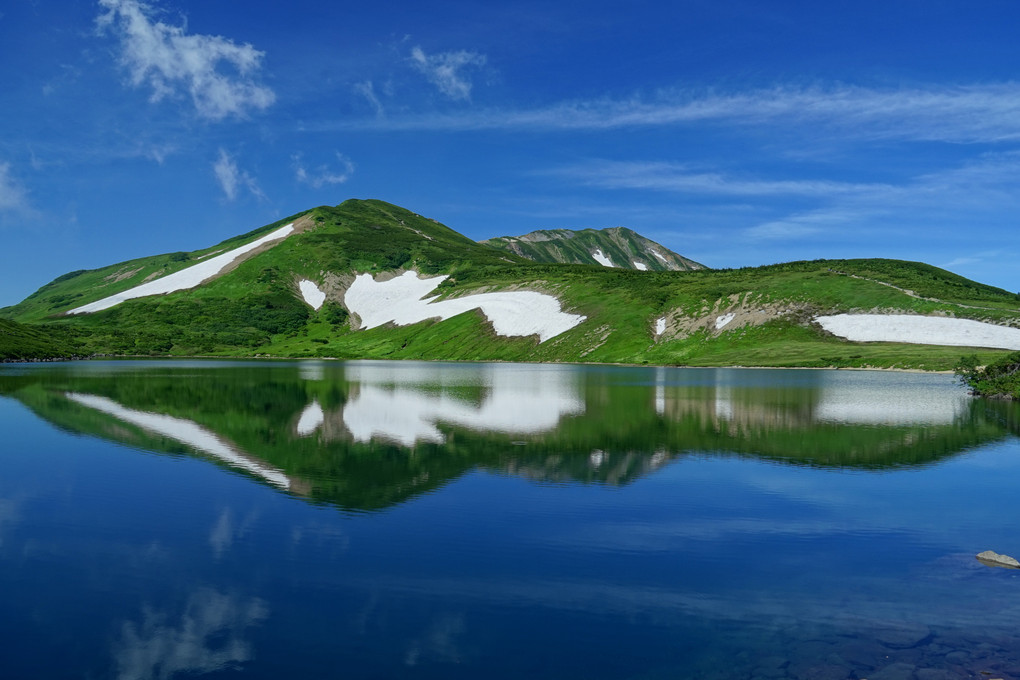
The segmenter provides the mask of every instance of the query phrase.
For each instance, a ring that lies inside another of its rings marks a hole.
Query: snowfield
[[[321,291],[315,283],[306,279],[302,279],[299,283],[299,288],[303,298],[313,309],[317,310],[321,308],[325,300],[325,292]]]
[[[135,410],[123,406],[106,397],[94,395],[68,392],[64,395],[72,401],[95,410],[102,412],[156,434],[176,440],[223,461],[232,466],[246,470],[263,478],[275,485],[287,489],[291,484],[290,479],[282,472],[250,459],[242,453],[236,450],[212,432],[192,421],[166,415]]]
[[[662,335],[666,330],[666,317],[661,317],[656,320],[656,325],[655,329],[656,331],[656,335]]]
[[[586,317],[563,312],[557,299],[550,295],[528,291],[513,291],[477,294],[463,297],[436,301],[423,299],[435,290],[447,275],[420,280],[415,272],[409,271],[388,281],[375,281],[370,274],[359,274],[346,293],[344,299],[347,308],[362,319],[362,329],[376,328],[390,322],[403,326],[434,318],[444,320],[473,309],[480,309],[492,324],[496,333],[505,336],[526,336],[538,334],[541,343],[580,324]]]
[[[735,317],[735,313],[727,313],[716,318],[715,323],[715,329],[720,330],[730,323]]]
[[[647,271],[648,269],[647,265],[641,262],[635,261],[631,262],[637,270],[643,271]]]
[[[70,310],[68,314],[91,313],[110,308],[127,300],[154,295],[166,294],[196,287],[204,281],[217,275],[241,257],[263,245],[282,240],[293,233],[293,222],[241,247],[231,250],[179,271],[80,307]]]
[[[615,267],[615,266],[611,259],[606,256],[600,249],[596,249],[592,256],[597,262],[603,266],[608,267]]]
[[[848,340],[860,342],[894,342],[916,344],[977,347],[1020,350],[1020,330],[966,319],[910,315],[845,314],[830,316],[819,316],[815,320],[827,331]]]

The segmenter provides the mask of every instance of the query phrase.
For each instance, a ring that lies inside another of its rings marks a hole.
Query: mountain
[[[77,354],[168,356],[254,356],[507,361],[578,361],[685,365],[874,366],[949,370],[972,345],[983,363],[1020,346],[1020,301],[1016,295],[922,263],[889,260],[824,260],[728,270],[644,271],[587,264],[541,263],[468,238],[446,226],[408,210],[378,200],[349,200],[339,205],[317,207],[203,249],[152,256],[61,276],[14,306],[0,310],[0,317],[20,324],[14,339],[67,338]]]
[[[645,271],[684,271],[706,269],[703,265],[686,258],[631,230],[623,227],[614,227],[600,230],[590,229],[575,231],[567,229],[541,230],[531,232],[522,236],[505,236],[486,240],[482,243],[514,254],[536,262],[547,263],[596,264],[608,267],[615,267]]]

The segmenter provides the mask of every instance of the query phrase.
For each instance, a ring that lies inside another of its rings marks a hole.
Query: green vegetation
[[[80,335],[74,328],[55,325],[31,325],[19,324],[8,320],[0,319],[0,361],[29,361],[74,358],[81,356],[83,350]]]
[[[1013,352],[982,366],[977,355],[962,356],[954,371],[976,396],[1014,400],[1020,400],[1020,352]]]
[[[704,366],[710,365],[914,368],[951,371],[959,356],[959,348],[877,343],[851,343],[824,333],[812,320],[818,315],[851,312],[937,314],[1007,324],[1020,317],[1020,303],[1015,294],[968,280],[926,264],[893,260],[822,260],[729,270],[640,271],[581,264],[539,263],[472,240],[439,223],[380,200],[349,200],[338,206],[311,209],[201,251],[160,255],[59,277],[19,304],[0,311],[0,317],[23,323],[45,323],[49,336],[74,341],[75,353],[141,356],[250,356],[594,362]],[[536,337],[499,337],[478,310],[442,322],[426,321],[406,327],[386,326],[361,332],[343,301],[343,293],[358,273],[378,274],[411,269],[425,275],[448,275],[437,292],[447,297],[499,290],[534,290],[557,296],[566,311],[587,317],[579,326],[540,344]],[[247,243],[295,219],[301,226],[297,233],[243,261],[228,272],[189,291],[131,300],[97,313],[69,316],[66,311],[186,266],[215,253]],[[304,302],[297,287],[300,279],[311,279],[327,293],[327,302],[317,311]],[[981,363],[993,363],[1004,351],[976,350]],[[725,314],[737,315],[734,322],[716,330],[715,320]],[[582,243],[587,236],[587,229],[568,240]],[[668,326],[664,334],[655,332],[659,318]]]

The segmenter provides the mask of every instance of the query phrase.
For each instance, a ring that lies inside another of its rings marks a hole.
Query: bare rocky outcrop
[[[771,302],[750,292],[732,294],[709,305],[706,301],[699,310],[693,311],[689,308],[676,308],[659,317],[665,319],[665,330],[657,335],[657,341],[663,341],[683,339],[699,332],[706,332],[714,338],[724,333],[747,327],[759,326],[774,320],[785,318],[799,321],[809,319],[815,308],[805,303],[781,302]]]
[[[1020,562],[1011,556],[1000,554],[990,550],[986,550],[976,555],[976,558],[983,564],[990,566],[1016,569],[1020,569]]]

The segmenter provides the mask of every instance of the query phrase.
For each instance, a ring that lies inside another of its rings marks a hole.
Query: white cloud
[[[27,192],[21,183],[12,175],[10,162],[0,162],[0,212],[9,212],[20,213],[31,212]]]
[[[1020,141],[1020,82],[994,84],[898,89],[881,89],[845,86],[808,88],[782,87],[731,94],[666,91],[653,98],[607,99],[563,102],[542,108],[509,110],[491,109],[449,114],[432,114],[368,121],[337,121],[330,126],[335,129],[440,130],[526,129],[547,130],[601,130],[632,127],[658,127],[716,123],[732,125],[788,127],[799,134],[837,133],[840,138],[940,141],[959,143]],[[434,58],[421,55],[425,63]]]
[[[255,180],[248,172],[240,170],[232,156],[221,148],[217,159],[213,165],[213,171],[227,200],[232,201],[236,199],[240,189],[245,188],[258,199],[267,199]]]
[[[114,30],[121,42],[121,61],[130,71],[132,84],[136,87],[146,83],[152,88],[151,101],[158,101],[186,89],[199,115],[211,119],[220,119],[232,115],[244,115],[248,109],[263,109],[274,103],[275,95],[271,89],[258,83],[256,79],[264,53],[247,44],[239,45],[221,36],[187,34],[185,26],[172,26],[152,19],[153,7],[136,0],[99,0],[100,5],[107,11],[96,20],[101,30]]]
[[[294,163],[297,180],[308,184],[317,189],[325,185],[343,184],[349,180],[355,169],[354,163],[342,154],[338,152],[334,154],[341,168],[332,168],[324,163],[310,170],[306,168],[300,154],[295,154],[292,158]]]
[[[472,67],[483,67],[486,62],[486,56],[477,53],[465,51],[454,51],[441,53],[433,55],[426,55],[422,49],[416,46],[412,49],[411,64],[445,95],[455,100],[470,100],[472,84],[462,72]]]

